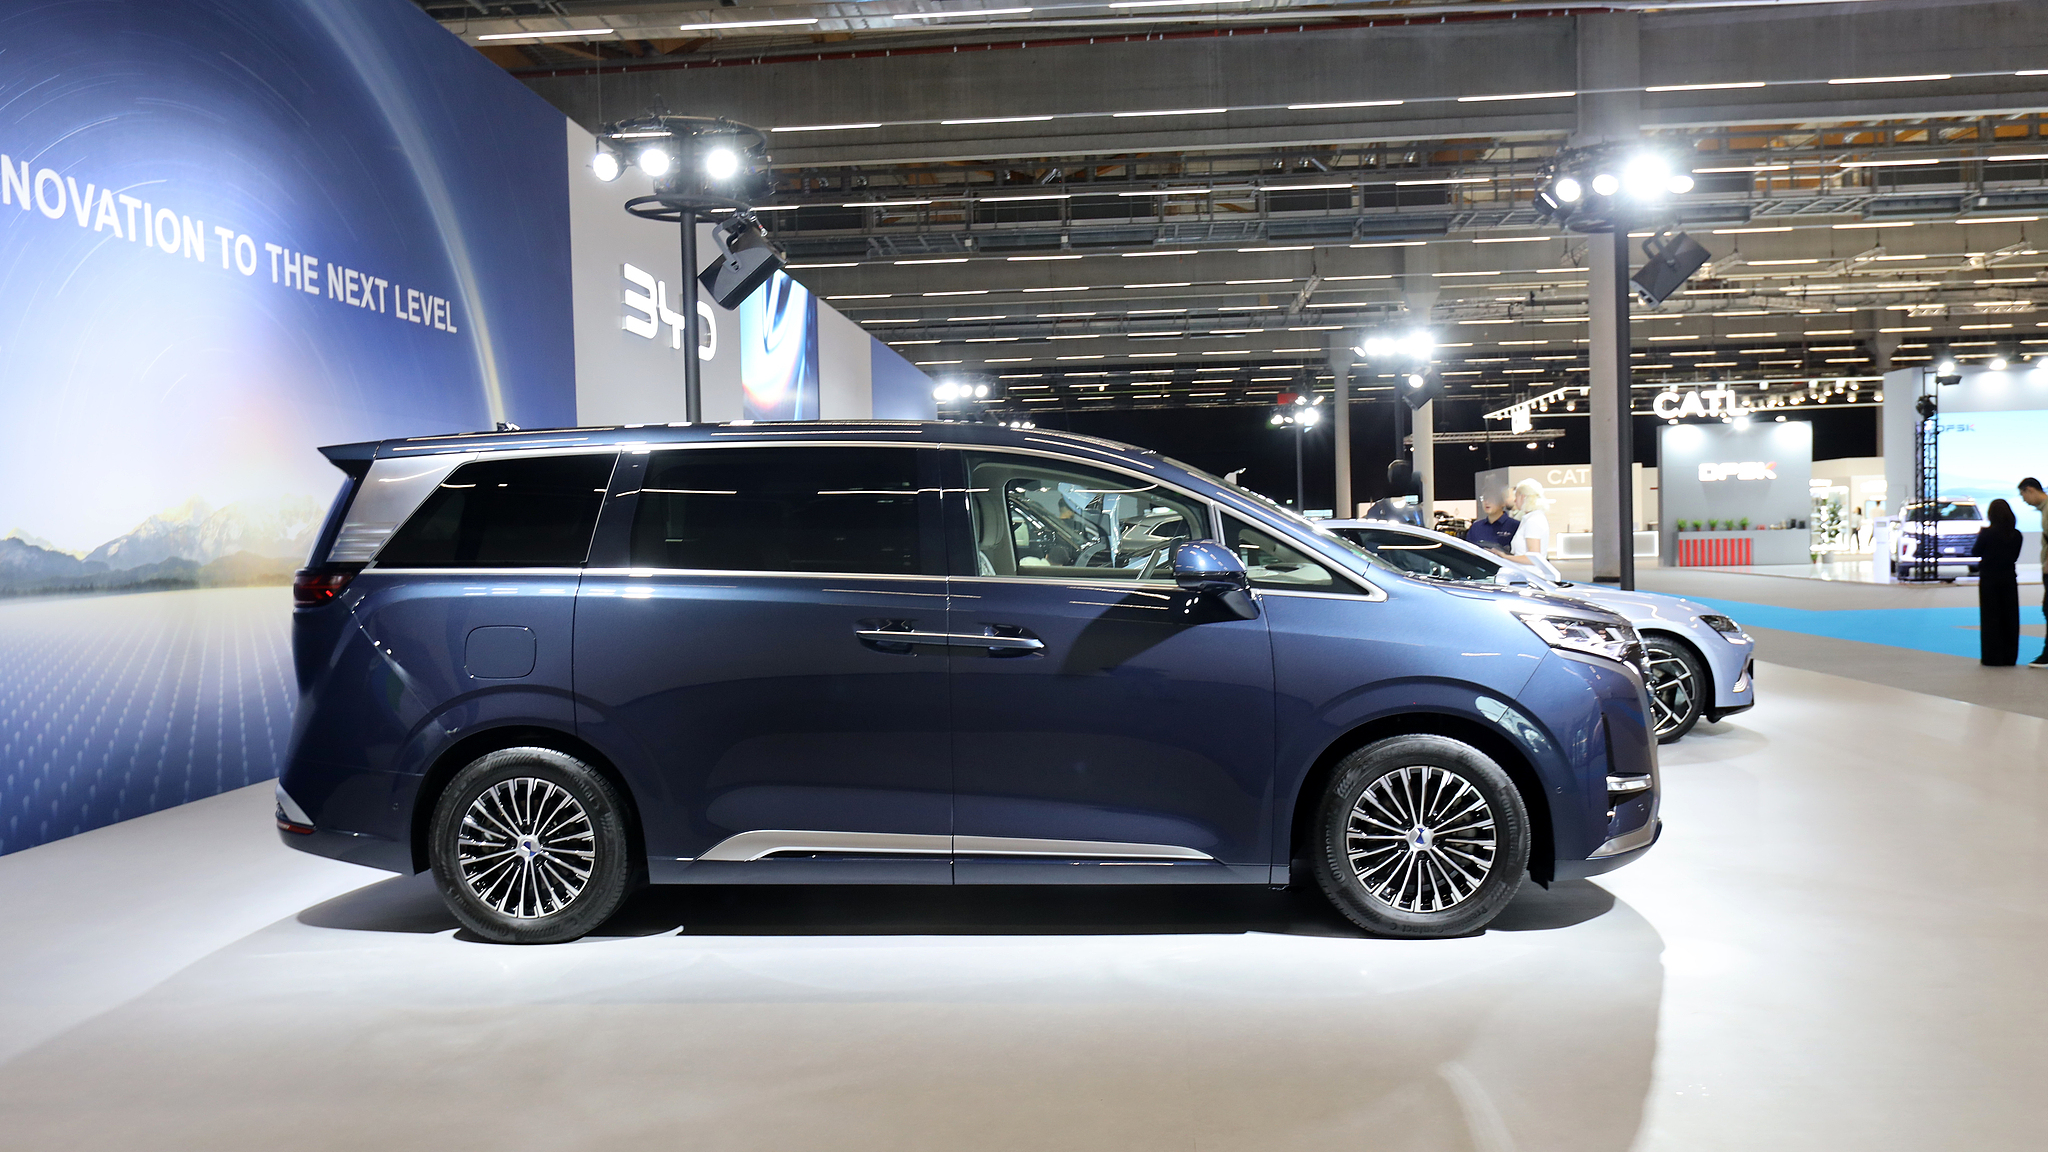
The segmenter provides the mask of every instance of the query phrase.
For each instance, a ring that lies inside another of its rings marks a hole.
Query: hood
[[[1617,619],[1626,622],[1628,617],[1612,608],[1589,599],[1543,589],[1475,584],[1457,584],[1414,581],[1418,583],[1427,583],[1446,594],[1466,599],[1496,603],[1507,609],[1528,609],[1597,618]]]
[[[1715,610],[1703,604],[1672,595],[1605,587],[1595,584],[1575,584],[1559,592],[1605,608],[1623,616],[1638,626],[1648,621],[1657,620],[1676,626],[1685,625],[1702,614],[1714,614]]]

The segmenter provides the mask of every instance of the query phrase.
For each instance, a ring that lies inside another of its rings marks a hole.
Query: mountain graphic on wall
[[[197,499],[149,517],[134,528],[79,557],[17,530],[0,539],[0,595],[79,593],[286,583],[309,551],[321,521],[321,508],[311,497],[295,496],[264,503],[235,503],[216,509]]]

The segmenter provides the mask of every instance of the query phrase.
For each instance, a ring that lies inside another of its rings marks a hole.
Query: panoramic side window
[[[615,453],[482,460],[459,467],[438,486],[375,556],[381,567],[570,567],[585,563],[598,513],[617,458]]]
[[[1171,581],[1171,548],[1180,541],[1210,538],[1206,504],[1139,478],[1078,465],[1020,455],[968,452],[968,487],[978,574],[1063,579],[1142,580]]]
[[[1304,591],[1355,592],[1358,588],[1347,582],[1342,582],[1325,564],[1263,529],[1253,527],[1233,517],[1226,517],[1227,544],[1242,559],[1252,586],[1263,589]]]
[[[633,525],[630,563],[636,567],[778,572],[920,574],[918,467],[914,448],[735,447],[654,452],[648,464]]]

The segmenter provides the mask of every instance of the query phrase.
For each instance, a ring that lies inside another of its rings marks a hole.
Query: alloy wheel
[[[568,791],[544,779],[516,777],[498,782],[479,794],[464,814],[457,844],[460,874],[476,898],[500,914],[518,919],[532,919],[557,913],[572,903],[588,884],[596,858],[596,840],[588,812]]]
[[[1437,912],[1457,906],[1478,891],[1491,871],[1498,851],[1493,811],[1482,793],[1463,777],[1433,764],[1393,769],[1370,782],[1353,806],[1346,823],[1346,850],[1349,863],[1361,885],[1375,899],[1402,912]]]
[[[1652,647],[1649,651],[1649,691],[1653,714],[1655,735],[1660,738],[1683,726],[1697,706],[1697,686],[1694,673],[1687,660],[1677,653],[1660,647]]]

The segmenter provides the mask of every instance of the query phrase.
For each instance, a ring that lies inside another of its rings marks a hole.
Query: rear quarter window
[[[617,458],[614,453],[478,461],[462,466],[445,479],[377,554],[379,567],[571,567],[585,563],[598,514]]]

